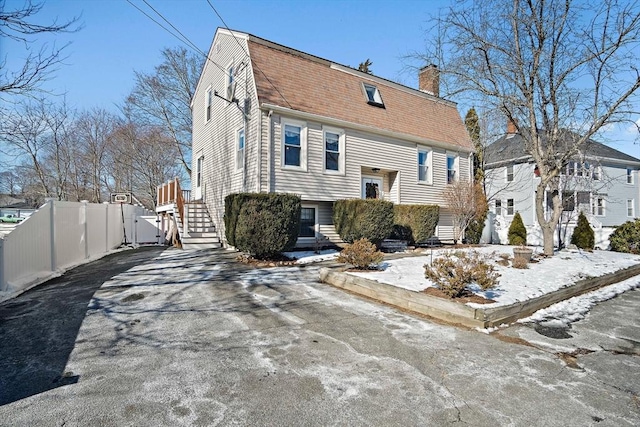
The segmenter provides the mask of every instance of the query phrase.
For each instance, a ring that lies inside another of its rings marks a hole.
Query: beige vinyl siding
[[[236,130],[243,128],[243,114],[234,103],[229,103],[217,97],[213,98],[211,121],[205,122],[206,116],[205,98],[207,88],[226,96],[226,77],[224,71],[207,60],[193,100],[193,153],[192,167],[194,171],[198,156],[205,155],[202,177],[203,181],[203,195],[214,223],[223,236],[224,197],[230,193],[242,191],[243,177],[242,170],[236,170]],[[245,187],[247,191],[256,191],[258,187],[258,140],[258,126],[260,112],[257,108],[257,103],[249,60],[238,41],[247,49],[245,40],[240,38],[236,41],[232,36],[218,33],[208,57],[224,69],[233,61],[235,67],[246,64],[236,76],[236,94],[240,107],[244,107],[244,98],[251,97],[251,110],[245,131],[245,151],[246,183]],[[192,191],[195,190],[196,180],[192,177]]]

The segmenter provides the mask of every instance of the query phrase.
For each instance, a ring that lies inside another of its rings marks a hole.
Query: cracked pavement
[[[433,322],[366,300],[318,282],[318,266],[255,269],[234,262],[235,254],[227,251],[199,252],[143,248],[115,254],[75,269],[16,298],[0,304],[0,425],[22,426],[293,425],[298,426],[343,425],[398,425],[632,426],[640,424],[640,358],[637,351],[640,340],[640,291],[636,290],[597,305],[585,319],[572,325],[565,339],[548,338],[536,332],[533,325],[514,325],[490,335]]]

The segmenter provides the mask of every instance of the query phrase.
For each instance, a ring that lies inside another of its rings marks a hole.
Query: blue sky
[[[210,0],[230,28],[242,31],[346,65],[355,66],[369,57],[373,63],[372,70],[376,75],[417,87],[417,77],[405,69],[402,56],[423,49],[428,16],[448,6],[450,0],[403,0],[389,1],[367,0],[338,1],[284,0]],[[80,109],[99,107],[115,110],[133,87],[134,71],[151,71],[160,61],[160,51],[165,47],[182,46],[182,43],[124,0],[45,0],[44,8],[34,20],[40,24],[55,19],[62,21],[79,15],[84,26],[80,32],[41,39],[59,46],[71,42],[65,53],[70,57],[45,87],[56,93],[66,93],[68,104]],[[206,0],[146,0],[203,51],[208,51],[216,28],[223,25]],[[612,147],[640,158],[640,146],[633,144],[633,134],[622,129],[614,129],[606,138]],[[161,21],[142,0],[129,0],[134,4]],[[15,46],[5,41],[0,44],[3,56]],[[8,57],[8,66],[12,67],[20,57],[11,53]],[[23,4],[23,0],[7,0],[7,5]],[[465,115],[467,106],[460,106],[461,114]]]

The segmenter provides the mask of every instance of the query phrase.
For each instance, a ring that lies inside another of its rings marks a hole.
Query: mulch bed
[[[464,303],[469,303],[467,302],[482,304],[491,304],[497,301],[490,299],[474,294],[470,292],[461,297],[454,298],[449,296],[439,289],[434,287],[427,287],[423,292],[429,295],[457,302]]]
[[[296,265],[296,259],[292,259],[283,255],[281,255],[268,259],[262,260],[256,259],[246,254],[241,254],[236,257],[236,261],[253,266],[253,267],[260,268],[272,267],[291,266]]]

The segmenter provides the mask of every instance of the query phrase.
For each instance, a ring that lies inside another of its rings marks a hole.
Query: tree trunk
[[[541,226],[543,237],[543,243],[544,255],[548,256],[552,256],[554,253],[554,231],[555,227],[548,223],[544,224],[541,224]]]
[[[554,232],[562,213],[562,203],[559,195],[558,186],[558,178],[556,177],[550,181],[548,187],[541,182],[538,184],[535,197],[535,201],[536,215],[538,223],[542,229],[544,254],[547,256],[553,256],[554,252]],[[545,218],[545,203],[544,205],[545,193],[546,190],[552,196],[553,210],[549,219]]]

